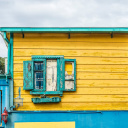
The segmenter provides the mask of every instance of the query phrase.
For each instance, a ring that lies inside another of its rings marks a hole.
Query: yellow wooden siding
[[[23,107],[19,107],[18,110],[128,110],[128,34],[114,34],[114,37],[112,39],[110,34],[71,34],[71,38],[68,40],[68,34],[63,34],[33,33],[28,33],[24,35],[24,38],[22,38],[22,34],[14,34],[14,97],[18,97],[18,87],[21,87],[21,96],[24,100]],[[54,104],[56,103],[38,104],[33,104],[31,100],[32,97],[38,97],[30,95],[30,91],[23,90],[23,61],[27,60],[31,60],[31,55],[64,55],[65,58],[76,59],[77,65],[76,69],[77,71],[77,92],[65,92],[60,103]]]

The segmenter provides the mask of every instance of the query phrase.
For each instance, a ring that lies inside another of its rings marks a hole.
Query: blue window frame
[[[41,91],[39,90],[45,91],[45,81],[46,83],[45,79],[46,73],[45,69],[46,65],[46,60],[44,59],[40,60],[37,60],[33,61],[34,65],[33,63],[34,67],[33,70],[34,68],[33,72],[34,76],[34,82],[33,80],[34,84],[32,85],[34,85],[34,89],[37,91]]]
[[[64,59],[64,56],[56,56],[58,55],[50,56],[44,55],[41,55],[37,56],[32,56],[32,61],[24,61],[23,65],[24,69],[24,85],[23,89],[26,90],[31,90],[30,93],[31,94],[39,95],[43,94],[50,95],[56,95],[56,94],[61,96],[63,95],[63,91],[75,91],[76,89],[76,60],[74,59]],[[66,62],[74,64],[73,65],[73,69],[72,78],[74,79],[66,79],[65,74],[65,63],[68,63]],[[67,88],[65,87],[71,84],[71,89],[70,86]],[[67,83],[68,81],[68,85]]]
[[[64,82],[64,91],[76,91],[76,59],[64,59],[63,64],[64,73],[63,75],[64,77],[63,76]],[[72,66],[72,70],[71,72],[70,70],[71,74],[68,74],[66,71],[65,67],[66,63],[69,64],[73,65]]]

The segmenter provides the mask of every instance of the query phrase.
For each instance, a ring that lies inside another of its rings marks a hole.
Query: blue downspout
[[[6,36],[6,32],[4,32],[4,38],[5,40],[8,44],[8,57],[7,70],[7,75],[11,74],[10,73],[10,49],[11,51],[10,43]]]
[[[7,74],[10,74],[10,47],[11,49],[10,44],[9,42],[8,47],[8,57],[7,70]]]
[[[10,44],[11,46],[10,50],[11,48],[10,60],[11,58],[10,62],[11,60],[10,70],[11,78],[9,87],[10,93],[10,109],[12,112],[14,107],[13,104],[13,33],[10,33]]]
[[[11,57],[10,55],[11,62],[10,69],[11,77],[13,80],[13,33],[10,33],[10,39],[11,49],[10,47],[11,51],[10,53]]]

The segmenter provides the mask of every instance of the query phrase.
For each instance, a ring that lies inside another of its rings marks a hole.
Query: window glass
[[[42,62],[35,62],[34,64],[34,68],[35,82],[35,89],[43,89],[43,75],[44,63]]]

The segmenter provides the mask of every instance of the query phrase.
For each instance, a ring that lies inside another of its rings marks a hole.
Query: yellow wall
[[[114,34],[114,37],[112,39],[110,34],[71,34],[71,38],[68,40],[68,34],[56,34],[40,33],[32,34],[28,33],[24,35],[24,38],[22,38],[22,34],[14,34],[14,97],[18,97],[18,87],[21,87],[21,96],[24,100],[23,107],[19,107],[18,110],[128,110],[128,34]],[[64,55],[65,58],[75,58],[77,63],[77,92],[65,92],[60,103],[32,104],[31,98],[36,96],[30,95],[30,91],[23,90],[23,61],[27,60],[31,60],[31,55]]]

